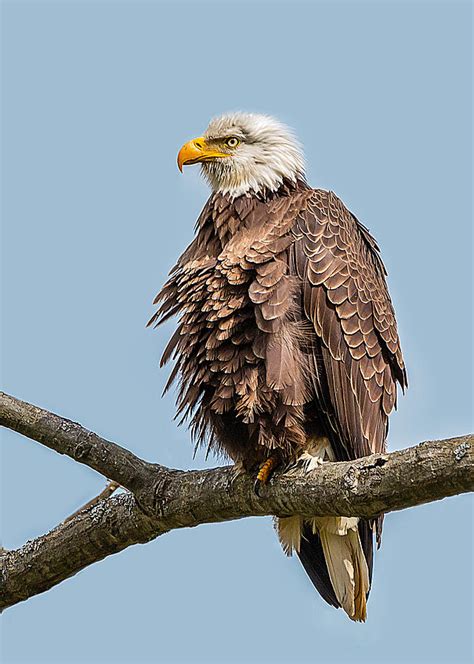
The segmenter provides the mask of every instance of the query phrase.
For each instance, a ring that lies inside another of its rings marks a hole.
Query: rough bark
[[[146,473],[148,464],[124,448],[104,439],[76,423],[6,394],[0,391],[0,425],[16,431],[54,450],[90,467],[133,492],[140,477]]]
[[[470,435],[445,440],[425,442],[414,447],[384,455],[374,455],[345,463],[328,463],[308,474],[297,472],[277,474],[259,497],[255,495],[252,478],[246,475],[236,476],[231,466],[201,471],[180,471],[145,462],[123,448],[88,431],[81,426],[0,392],[0,423],[77,460],[95,469],[133,492],[105,499],[50,532],[17,550],[1,553],[2,583],[0,593],[0,610],[48,589],[87,566],[133,544],[146,542],[170,530],[251,516],[300,514],[307,515],[352,515],[369,517],[474,490],[474,437]]]

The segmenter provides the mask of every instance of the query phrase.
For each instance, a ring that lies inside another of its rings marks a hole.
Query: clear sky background
[[[75,420],[145,458],[179,468],[211,466],[201,455],[193,461],[188,432],[175,425],[173,396],[159,397],[169,371],[158,369],[159,356],[174,324],[156,332],[145,329],[153,298],[174,261],[192,237],[193,224],[208,194],[195,168],[180,176],[174,160],[181,143],[203,132],[211,115],[235,109],[269,112],[294,127],[305,147],[311,184],[334,190],[379,239],[387,266],[411,385],[391,423],[390,449],[467,432],[471,427],[471,206],[471,2],[137,2],[2,1],[3,274],[2,316],[3,390]],[[134,547],[89,568],[50,591],[5,612],[2,617],[3,662],[87,663],[114,662],[250,663],[255,662],[469,662],[471,655],[472,585],[472,503],[466,495],[387,516],[382,549],[377,556],[367,624],[355,624],[320,600],[297,561],[282,555],[269,519],[252,519],[171,533],[147,545]],[[8,431],[2,445],[2,526],[4,547],[14,548],[50,529],[104,486],[103,479],[91,470]]]

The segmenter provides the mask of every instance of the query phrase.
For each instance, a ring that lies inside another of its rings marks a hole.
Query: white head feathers
[[[233,138],[238,140],[228,142],[226,146],[227,157],[203,162],[201,166],[203,174],[208,181],[213,190],[235,197],[248,193],[260,193],[276,191],[285,180],[294,183],[299,179],[304,179],[304,159],[302,149],[291,129],[272,117],[265,115],[237,112],[220,116],[211,121],[204,135],[206,142],[218,144]]]

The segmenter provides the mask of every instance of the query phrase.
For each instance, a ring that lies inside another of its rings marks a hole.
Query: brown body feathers
[[[189,419],[198,444],[207,442],[211,450],[225,453],[250,469],[277,448],[283,460],[291,460],[303,451],[309,435],[328,436],[338,461],[385,450],[388,416],[396,404],[396,383],[406,387],[406,377],[393,310],[385,281],[385,272],[375,240],[332,192],[311,189],[300,180],[295,186],[285,185],[266,198],[244,195],[234,199],[218,193],[211,195],[198,220],[196,237],[172,270],[169,279],[155,300],[160,307],[149,323],[157,325],[177,313],[180,322],[162,357],[163,364],[173,357],[176,361],[168,386],[179,376],[178,413]]]

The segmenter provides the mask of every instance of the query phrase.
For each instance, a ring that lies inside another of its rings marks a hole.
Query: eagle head
[[[229,195],[233,198],[245,194],[257,194],[276,191],[284,182],[296,183],[297,179],[304,179],[304,161],[302,149],[291,129],[270,116],[257,114],[237,112],[223,115],[212,120],[203,135],[188,142],[179,151],[177,161],[181,172],[184,165],[200,163],[202,173],[214,191]]]

